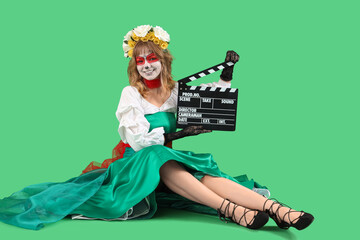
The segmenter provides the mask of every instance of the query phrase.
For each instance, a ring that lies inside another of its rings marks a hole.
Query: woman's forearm
[[[204,129],[204,127],[202,126],[189,126],[180,131],[171,133],[165,133],[164,136],[164,145],[165,145],[169,142],[177,139],[189,136],[197,135],[201,133],[204,133],[211,132],[211,130]]]

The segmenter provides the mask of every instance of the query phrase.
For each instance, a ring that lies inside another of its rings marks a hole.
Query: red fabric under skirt
[[[103,168],[108,168],[110,164],[121,158],[123,158],[126,148],[130,148],[132,147],[128,144],[126,144],[121,140],[115,147],[112,152],[112,158],[108,159],[105,160],[101,163],[94,161],[91,162],[82,172],[82,174],[86,173],[93,170]],[[169,142],[166,146],[170,148],[172,148],[172,142]]]

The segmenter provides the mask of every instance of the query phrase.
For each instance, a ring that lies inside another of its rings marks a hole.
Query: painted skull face
[[[161,70],[161,63],[155,54],[149,51],[150,50],[145,50],[143,53],[136,57],[136,61],[137,69],[140,75],[144,78],[148,80],[152,80],[158,78],[160,74]]]

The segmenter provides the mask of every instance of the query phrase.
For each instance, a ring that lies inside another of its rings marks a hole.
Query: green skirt
[[[151,218],[159,207],[170,207],[210,214],[216,214],[215,210],[184,198],[172,192],[155,191],[160,181],[159,169],[164,163],[170,160],[176,160],[198,179],[201,179],[205,174],[213,176],[226,178],[241,184],[250,189],[261,186],[252,180],[248,180],[245,175],[234,178],[220,171],[211,154],[198,154],[188,151],[180,151],[159,145],[154,145],[135,152],[130,148],[125,152],[124,157],[114,162],[106,169],[97,169],[60,183],[42,183],[29,186],[0,201],[0,221],[20,227],[37,230],[43,227],[45,223],[56,222],[69,215],[78,216],[85,216],[90,218],[113,219],[146,219]]]

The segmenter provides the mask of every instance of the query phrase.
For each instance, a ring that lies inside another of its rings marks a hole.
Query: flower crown
[[[124,56],[127,57],[132,57],[133,49],[137,43],[137,42],[142,41],[144,42],[151,41],[160,46],[163,50],[167,49],[168,45],[170,41],[170,37],[168,33],[163,29],[159,26],[153,27],[149,25],[142,25],[133,29],[127,33],[124,37],[123,44]]]

